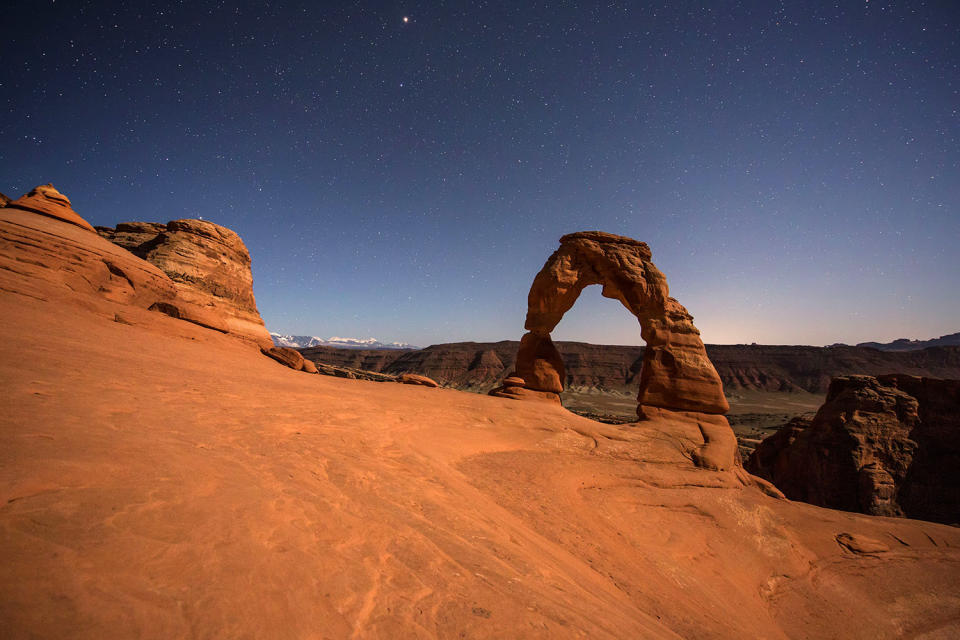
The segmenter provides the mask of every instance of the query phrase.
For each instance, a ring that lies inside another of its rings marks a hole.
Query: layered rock
[[[88,231],[95,232],[95,228],[73,210],[70,200],[50,184],[37,186],[27,194],[15,200],[0,205],[24,210],[64,221],[82,228]]]
[[[265,347],[272,346],[272,342],[256,307],[252,284],[251,258],[245,244],[234,231],[207,221],[183,219],[171,221],[166,224],[135,222],[119,224],[116,228],[98,227],[97,231],[104,237],[160,268],[174,282],[178,293],[175,309],[165,309],[172,315],[221,331],[250,339]]]
[[[669,295],[666,278],[651,261],[651,251],[645,243],[603,232],[590,231],[564,235],[558,250],[551,256],[535,278],[528,296],[528,309],[525,326],[529,333],[522,338],[516,364],[516,374],[524,380],[524,389],[557,394],[564,388],[565,372],[562,359],[550,337],[552,331],[575,302],[584,288],[594,284],[602,285],[602,295],[620,301],[638,320],[646,343],[639,383],[638,416],[644,417],[644,406],[723,415],[729,408],[720,379],[709,358],[688,311]]]
[[[960,347],[936,347],[917,351],[883,352],[868,348],[840,346],[824,347],[772,345],[708,345],[707,354],[721,378],[724,390],[801,391],[825,395],[832,377],[861,374],[876,375],[896,371],[924,377],[960,378]],[[396,375],[407,372],[427,375],[444,386],[486,393],[514,371],[519,342],[514,340],[491,343],[462,342],[435,345],[415,350],[370,350],[344,349],[321,346],[300,349],[305,357],[328,364]],[[636,345],[600,345],[577,342],[556,341],[555,345],[562,356],[566,373],[564,389],[591,392],[636,393],[645,347]]]
[[[397,382],[404,384],[430,387],[431,388],[438,388],[439,384],[429,377],[416,374],[405,373],[401,375],[397,378]]]
[[[789,498],[827,507],[876,515],[901,516],[953,524],[960,522],[960,380],[945,380],[896,374],[881,376],[847,376],[833,379],[826,400],[809,426],[793,422],[762,442],[745,465],[748,471],[771,481]]]
[[[294,349],[283,347],[273,347],[265,348],[261,347],[261,352],[265,355],[288,367],[297,371],[303,370],[305,361],[301,354]]]
[[[160,234],[166,231],[166,225],[161,223],[139,222],[118,223],[116,228],[101,226],[94,227],[98,234],[144,259],[146,258],[147,250],[140,250],[149,242],[155,239]]]
[[[41,214],[18,207],[0,208],[0,289],[25,297],[60,305],[69,300],[71,304],[99,307],[101,301],[147,308],[173,304],[178,293],[172,281],[159,269],[87,230],[84,225],[55,216]],[[113,318],[115,311],[104,306],[103,311]]]

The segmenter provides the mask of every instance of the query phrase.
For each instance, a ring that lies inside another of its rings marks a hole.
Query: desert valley
[[[929,638],[956,638],[960,628],[960,345],[899,345],[911,348],[704,345],[687,309],[668,295],[667,278],[654,264],[656,246],[595,230],[567,234],[533,280],[520,342],[440,344],[413,351],[276,347],[256,308],[250,253],[237,233],[209,221],[129,222],[94,228],[52,184],[0,203],[0,368],[4,391],[0,425],[0,636],[7,638]],[[553,342],[550,334],[584,287],[596,285],[638,319],[645,347]]]

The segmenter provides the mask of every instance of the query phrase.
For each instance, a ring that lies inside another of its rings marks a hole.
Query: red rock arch
[[[524,335],[518,352],[515,377],[508,379],[497,395],[517,396],[532,394],[549,397],[562,391],[565,374],[562,360],[549,335],[587,286],[599,284],[605,297],[619,300],[638,320],[646,346],[638,393],[638,416],[644,417],[644,406],[722,415],[729,409],[718,374],[709,359],[691,316],[683,306],[669,296],[666,278],[651,261],[651,251],[645,243],[596,230],[563,235],[559,249],[552,254],[535,278],[529,293]]]

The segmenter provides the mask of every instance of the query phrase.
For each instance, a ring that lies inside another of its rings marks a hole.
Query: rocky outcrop
[[[706,345],[707,354],[717,371],[727,393],[743,390],[778,391],[803,391],[824,395],[833,377],[858,374],[877,375],[897,371],[923,377],[960,378],[960,347],[939,347],[907,352],[881,352],[873,349],[844,346],[823,347],[778,345]],[[323,346],[300,349],[306,358],[327,364],[395,375],[407,372],[427,375],[447,387],[484,393],[501,384],[515,368],[519,341],[502,341],[491,343],[462,342],[435,345],[415,350],[370,350],[342,349]],[[644,347],[636,345],[601,345],[578,342],[556,341],[555,345],[562,357],[566,374],[564,390],[595,392],[636,393],[643,361]]]
[[[171,221],[166,224],[135,222],[119,224],[116,228],[98,227],[97,233],[161,269],[174,283],[178,292],[175,310],[167,309],[173,315],[224,332],[250,339],[265,347],[271,346],[272,342],[256,307],[252,284],[251,258],[245,245],[236,232],[207,221],[184,219]]]
[[[591,231],[564,235],[561,244],[534,279],[528,297],[528,309],[525,326],[529,333],[522,338],[516,364],[516,375],[524,380],[524,389],[559,394],[566,377],[562,359],[549,335],[588,285],[602,284],[602,296],[618,300],[638,319],[646,346],[639,382],[638,415],[643,417],[643,406],[723,415],[729,409],[720,379],[709,358],[690,315],[683,306],[669,296],[666,278],[651,261],[651,252],[646,243],[598,231]]]
[[[11,201],[11,199],[4,194],[0,192],[0,208],[6,207]]]
[[[428,377],[420,375],[407,373],[401,375],[397,378],[397,382],[404,384],[423,386],[434,388],[440,387],[437,382]]]
[[[116,244],[145,259],[148,252],[146,248],[141,251],[141,247],[146,247],[147,243],[155,239],[162,233],[166,231],[167,224],[144,222],[127,222],[118,224],[116,228],[101,226],[94,227],[98,234]]]
[[[3,206],[20,209],[67,222],[91,232],[95,232],[95,228],[73,210],[70,200],[50,184],[37,186],[27,194],[15,200],[7,202]]]
[[[290,368],[300,372],[304,367],[304,359],[300,353],[294,349],[283,347],[273,347],[265,348],[261,347],[261,352],[265,355]]]
[[[321,362],[313,363],[319,374],[354,380],[361,380],[377,382],[394,382],[397,380],[396,376],[389,375],[361,369],[326,364]],[[305,358],[305,362],[313,362]]]
[[[876,515],[899,516],[956,524],[960,522],[960,380],[944,380],[895,374],[882,376],[850,376],[837,378],[831,383],[826,400],[809,426],[794,421],[762,442],[744,466],[747,470],[772,482],[789,498],[827,507]]]
[[[146,308],[173,304],[177,296],[176,286],[161,270],[89,231],[81,224],[19,208],[7,207],[0,210],[0,289],[33,299],[57,304],[70,303],[99,307],[100,301]],[[104,307],[102,311],[112,318],[116,310]]]

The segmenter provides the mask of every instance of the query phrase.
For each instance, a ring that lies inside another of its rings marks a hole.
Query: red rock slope
[[[62,282],[31,264],[31,248],[9,240],[28,222],[21,219],[0,226],[0,386],[0,623],[3,637],[139,638],[830,638],[955,637],[960,631],[960,530],[942,525],[837,512],[772,498],[743,480],[742,471],[719,472],[693,468],[688,453],[703,441],[695,422],[652,420],[640,428],[597,424],[552,406],[407,385],[388,385],[298,373],[260,355],[256,346],[79,285],[65,273]],[[35,240],[50,255],[67,251],[71,269],[101,258],[87,246],[50,228]]]

